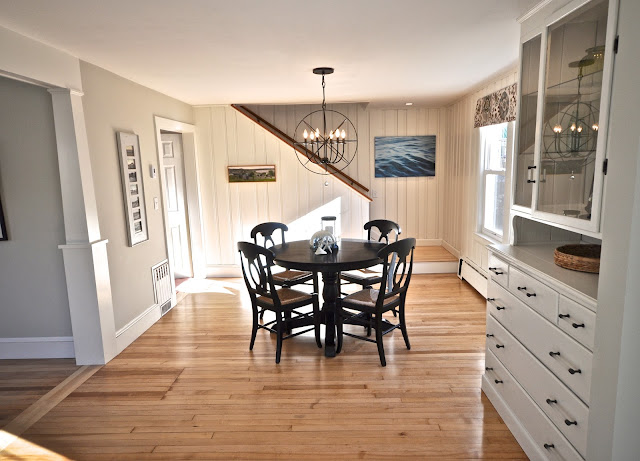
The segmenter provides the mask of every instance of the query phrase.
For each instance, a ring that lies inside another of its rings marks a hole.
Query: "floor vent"
[[[162,315],[164,315],[171,307],[172,286],[171,281],[168,261],[166,260],[152,267],[152,276],[155,301],[156,304],[161,306]]]

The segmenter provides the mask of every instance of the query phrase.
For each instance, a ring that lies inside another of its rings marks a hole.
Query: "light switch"
[[[159,210],[159,199],[158,197],[155,197],[153,198],[154,210]]]

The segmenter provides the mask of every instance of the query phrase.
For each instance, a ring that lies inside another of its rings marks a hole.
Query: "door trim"
[[[154,116],[157,150],[158,173],[160,177],[160,201],[162,209],[164,230],[165,230],[165,248],[169,257],[168,243],[170,238],[168,227],[167,205],[165,201],[165,193],[166,187],[162,173],[164,163],[163,161],[161,131],[169,131],[182,134],[183,152],[183,161],[185,181],[186,210],[190,239],[190,254],[194,276],[194,278],[206,278],[206,266],[204,258],[204,252],[200,188],[198,178],[198,167],[196,147],[196,129],[195,125],[177,121],[157,116]],[[170,269],[172,288],[172,297],[171,304],[173,308],[177,302],[173,265],[169,264]]]

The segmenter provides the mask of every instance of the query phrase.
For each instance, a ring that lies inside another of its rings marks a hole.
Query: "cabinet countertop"
[[[582,302],[588,305],[591,309],[595,310],[597,300],[598,280],[598,274],[594,274],[570,270],[554,265],[554,251],[561,243],[547,244],[523,245],[516,246],[501,244],[490,245],[489,249],[507,259],[522,265],[534,275],[546,276],[551,278],[555,287],[566,294],[576,294],[583,298]]]

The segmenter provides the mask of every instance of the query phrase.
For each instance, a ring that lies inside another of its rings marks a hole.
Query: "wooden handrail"
[[[231,106],[238,111],[291,147],[297,152],[308,157],[314,157],[320,161],[320,157],[296,143],[294,139],[272,124],[245,106],[233,104]],[[341,170],[331,165],[326,165],[328,173],[332,175],[367,200],[372,201],[374,200],[368,195],[369,189],[351,177]]]

